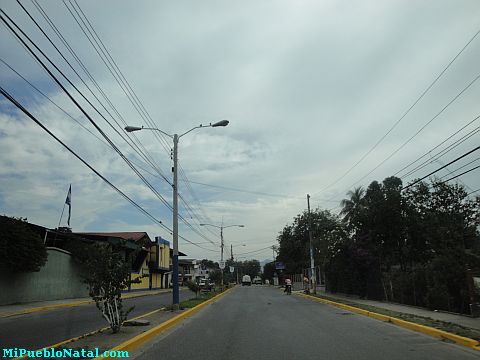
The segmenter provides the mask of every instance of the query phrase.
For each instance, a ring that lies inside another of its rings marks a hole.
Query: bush
[[[48,255],[43,240],[40,236],[30,229],[25,219],[0,216],[0,257],[1,265],[6,269],[13,272],[38,272],[41,267],[45,265]]]

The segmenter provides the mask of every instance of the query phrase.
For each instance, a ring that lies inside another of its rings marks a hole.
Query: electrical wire
[[[341,176],[315,194],[322,192],[336,184],[352,171],[355,168],[387,137],[395,128],[410,112],[427,93],[438,81],[443,75],[479,34],[480,30],[478,30],[469,40],[464,46],[453,58],[447,65],[414,102],[407,110],[381,138],[351,167]]]
[[[58,79],[35,53],[9,24],[1,14],[0,19],[4,22],[22,43],[27,47],[30,52],[50,76],[58,85],[89,121],[102,136],[127,164],[147,187],[160,199],[163,204],[172,210],[171,206],[163,197],[146,179],[105,133],[89,115]],[[23,32],[18,26],[4,11],[0,9],[1,13],[6,16],[9,20],[35,47],[50,63],[69,83],[83,97],[99,114],[103,116],[91,103],[52,61],[48,57],[30,38],[30,37]]]
[[[117,122],[115,118],[99,99],[90,87],[66,58],[64,55],[26,8],[17,0],[17,2],[24,11],[58,53],[77,76],[100,105],[112,119],[125,135],[132,142],[127,141],[124,136],[121,136],[123,140],[161,176],[165,181],[171,185],[170,181],[166,177],[162,172],[160,168],[152,156],[148,152],[143,145],[135,135],[127,133],[121,125]],[[83,62],[73,49],[41,6],[36,0],[31,1],[48,24],[79,65],[95,87],[124,125],[126,125],[125,120],[103,90],[93,76],[86,67]],[[133,141],[130,137],[134,137]]]
[[[73,155],[92,171],[96,175],[100,178],[112,188],[140,211],[154,222],[160,225],[167,230],[170,229],[164,225],[161,220],[156,218],[133,200],[100,173],[94,168],[85,160],[55,135],[22,105],[6,90],[0,85],[0,93],[27,116],[58,142]]]
[[[403,171],[407,169],[414,164],[419,161],[423,158],[431,154],[431,152],[435,150],[452,138],[466,128],[472,124],[480,118],[480,114],[472,120],[463,126],[458,130],[454,133],[449,136],[441,142],[418,158],[408,164],[394,174],[393,176],[396,176]],[[471,134],[472,132],[477,130],[480,129],[480,127],[477,127],[469,133],[467,135]],[[453,145],[457,142],[461,140],[466,136],[464,135],[465,136],[458,140],[453,144],[449,145],[449,147]],[[409,173],[407,173],[399,177],[401,177],[401,178],[405,177],[409,175]],[[418,168],[416,168],[412,170],[416,170]],[[425,162],[420,165],[420,166],[424,164]],[[445,148],[442,152],[446,150]],[[436,156],[438,155],[434,155],[434,157]]]
[[[154,128],[158,127],[151,117],[125,77],[103,42],[94,28],[92,24],[79,5],[76,1],[69,1],[72,11],[65,0],[63,2],[63,3],[74,19],[90,43],[104,63],[135,109],[146,122],[149,126]],[[164,138],[163,134],[159,134],[155,132],[154,136],[166,151],[168,153],[170,153],[170,149],[168,143]]]
[[[452,175],[462,169],[473,163],[478,161],[480,158],[477,158],[473,160],[464,165],[452,171],[450,171],[447,169],[449,172],[449,174],[445,175],[442,177],[440,177],[440,181],[441,180],[450,175]],[[472,190],[471,188],[470,190]]]
[[[402,191],[412,186],[434,174],[439,171],[456,162],[463,158],[480,149],[480,146],[478,146],[473,149],[467,152],[462,155],[451,161],[447,164],[433,171],[419,179],[418,179],[411,183],[401,188]],[[460,176],[464,174],[459,175]]]
[[[441,182],[442,183],[446,183],[452,180],[464,175],[477,169],[480,168],[480,165],[479,165],[475,167],[463,172],[460,174],[454,176],[446,180]]]

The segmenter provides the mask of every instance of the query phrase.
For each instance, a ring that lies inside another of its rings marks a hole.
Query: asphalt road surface
[[[480,359],[480,353],[454,344],[446,343],[428,336],[401,328],[397,326],[292,295],[287,295],[275,288],[261,286],[239,287],[168,332],[142,348],[138,360],[154,359],[171,360],[177,359],[240,360],[284,360],[307,359],[361,360],[384,359],[393,360],[446,359],[451,360]]]
[[[53,310],[21,315],[0,319],[0,348],[15,348],[38,349],[108,326],[108,324],[94,304],[89,304],[76,307]],[[132,306],[135,306],[134,310],[130,313],[129,318],[141,315],[172,303],[172,292],[126,299],[123,302],[126,309]],[[188,290],[180,290],[180,300],[188,299],[195,296]]]

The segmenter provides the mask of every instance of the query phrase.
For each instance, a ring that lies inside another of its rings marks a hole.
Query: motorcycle
[[[285,291],[283,291],[287,293],[287,295],[291,295],[292,291],[292,285],[285,285]]]

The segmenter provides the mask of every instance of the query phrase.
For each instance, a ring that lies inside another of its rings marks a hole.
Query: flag
[[[71,210],[71,183],[69,189],[65,202],[69,207],[69,214],[67,224],[68,222],[68,226],[70,226]]]

